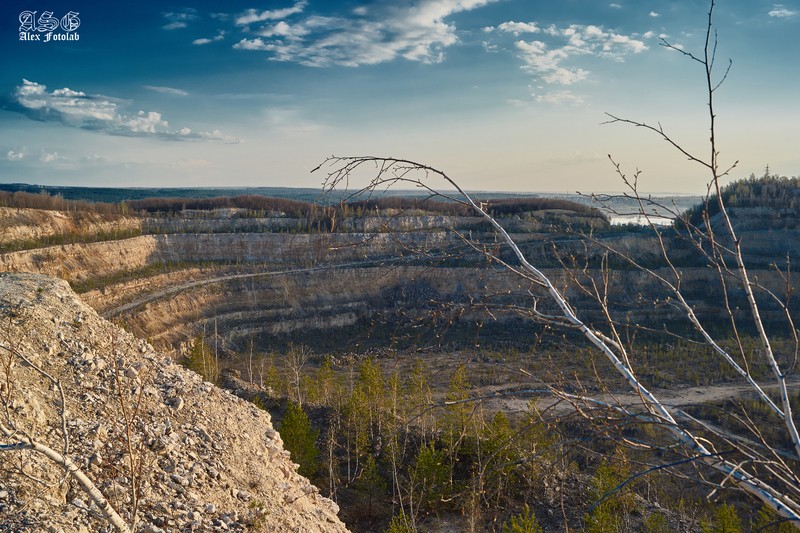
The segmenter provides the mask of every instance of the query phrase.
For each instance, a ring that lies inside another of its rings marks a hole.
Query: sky
[[[214,186],[319,187],[324,176],[309,172],[329,156],[375,155],[409,159],[441,169],[469,190],[534,192],[610,192],[625,188],[609,159],[609,153],[629,177],[638,170],[643,192],[703,193],[708,175],[653,133],[623,124],[605,124],[606,113],[658,125],[693,154],[708,156],[708,113],[703,66],[664,44],[701,55],[710,2],[695,0],[409,0],[405,1],[305,0],[156,1],[5,0],[0,7],[0,182],[119,187]],[[715,94],[718,148],[723,167],[738,161],[730,176],[735,179],[769,172],[789,176],[800,175],[800,38],[800,1],[718,0],[713,12],[718,44],[715,79],[720,80],[732,59],[730,72]]]

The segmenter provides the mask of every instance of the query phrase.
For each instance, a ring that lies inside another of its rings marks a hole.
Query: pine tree
[[[625,520],[635,504],[633,497],[628,491],[623,490],[610,494],[614,490],[629,477],[629,468],[627,459],[621,449],[618,449],[610,459],[598,467],[593,477],[594,498],[598,500],[603,499],[586,518],[586,533],[612,533],[625,530]]]
[[[542,528],[539,524],[534,513],[531,512],[529,506],[525,503],[523,510],[520,514],[513,516],[502,525],[502,533],[542,533]]]
[[[309,478],[313,477],[317,472],[319,465],[318,461],[319,453],[316,443],[319,436],[319,431],[312,428],[309,418],[303,409],[299,405],[292,402],[288,402],[285,414],[280,426],[279,431],[283,441],[285,449],[291,453],[291,458],[300,465],[299,473]]]
[[[219,376],[219,369],[217,360],[211,350],[206,343],[203,335],[198,335],[193,339],[192,348],[186,362],[186,367],[201,375],[205,381],[217,383]]]
[[[428,377],[429,371],[423,360],[418,358],[415,361],[405,385],[405,396],[407,400],[408,418],[418,415],[415,419],[422,438],[423,444],[427,443],[429,433],[435,432],[435,420],[431,411],[425,411],[433,401],[432,393]]]
[[[429,509],[446,494],[446,485],[450,476],[450,467],[445,461],[445,455],[442,450],[438,450],[431,444],[420,449],[416,457],[412,471],[412,482],[418,493],[421,504]]]
[[[387,490],[387,486],[386,482],[380,473],[375,458],[370,454],[365,463],[365,465],[359,477],[353,485],[354,489],[367,497],[368,503],[368,516],[372,516],[374,500],[385,494]]]
[[[308,401],[317,405],[329,407],[339,407],[334,405],[337,398],[341,395],[340,386],[330,357],[326,357],[315,374],[312,384],[308,391]]]
[[[414,529],[411,522],[406,515],[402,514],[392,516],[392,519],[389,524],[384,533],[413,533]]]
[[[370,358],[368,358],[360,365],[357,385],[361,390],[367,403],[370,437],[373,442],[376,436],[380,433],[383,417],[383,405],[384,401],[385,385],[382,373],[380,367]]]
[[[731,505],[726,504],[722,504],[715,509],[715,517],[713,525],[701,524],[702,533],[738,533],[742,530],[740,520],[735,508]]]
[[[263,380],[263,384],[269,394],[276,397],[279,397],[287,395],[288,385],[282,374],[275,365],[275,354],[270,354],[267,359],[267,363],[265,375]]]
[[[345,406],[344,418],[347,443],[348,481],[352,481],[355,475],[359,471],[360,461],[367,451],[370,443],[369,408],[367,397],[361,387],[356,387],[352,391]]]
[[[442,420],[443,430],[442,439],[446,447],[450,476],[450,486],[455,482],[452,477],[453,471],[458,463],[469,427],[472,410],[474,406],[468,402],[470,385],[466,369],[462,364],[454,373],[451,379],[445,399],[449,403]]]
[[[790,533],[796,531],[795,527],[789,522],[785,520],[781,521],[780,517],[773,511],[765,506],[762,506],[755,515],[752,525],[752,530],[767,533]]]

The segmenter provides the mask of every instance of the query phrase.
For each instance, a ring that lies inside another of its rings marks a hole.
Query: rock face
[[[298,473],[271,422],[269,414],[207,382],[153,350],[151,346],[102,319],[73,293],[65,281],[34,274],[0,274],[0,403],[5,414],[0,442],[6,446],[35,440],[70,458],[95,484],[127,523],[137,522],[133,531],[204,531],[347,532],[337,516],[338,507]],[[0,531],[109,531],[112,527],[98,516],[98,507],[65,470],[38,452],[26,449],[0,450]]]
[[[0,246],[10,244],[16,241],[34,240],[58,235],[71,234],[89,235],[91,234],[121,232],[141,229],[142,219],[117,215],[103,215],[96,213],[71,211],[67,212],[36,209],[0,207],[0,226],[3,230],[0,234]]]
[[[147,235],[125,239],[90,243],[68,244],[0,254],[0,271],[23,272],[36,272],[55,276],[72,281],[83,281],[89,278],[110,276],[115,274],[178,261],[187,263],[202,262],[228,262],[232,260],[247,263],[267,264],[273,267],[311,265],[320,260],[345,262],[362,259],[365,253],[375,256],[395,254],[405,248],[442,246],[454,243],[454,237],[444,232],[410,234],[397,236],[387,233],[375,235],[367,234],[291,234],[269,233]]]

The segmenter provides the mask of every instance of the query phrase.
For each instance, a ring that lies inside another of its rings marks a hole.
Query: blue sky
[[[707,117],[703,75],[699,65],[658,44],[661,37],[689,51],[701,51],[708,8],[707,1],[617,0],[550,0],[268,1],[104,2],[77,0],[10,0],[0,8],[0,181],[98,186],[319,186],[321,177],[308,172],[329,155],[382,155],[413,159],[443,169],[470,190],[594,192],[623,189],[606,155],[611,154],[627,171],[642,170],[641,187],[650,192],[703,192],[707,179],[702,170],[645,131],[620,125],[602,125],[605,112],[658,123],[695,153],[707,154]],[[800,84],[800,1],[720,0],[715,9],[721,74],[728,57],[734,61],[729,77],[717,94],[718,130],[722,162],[740,161],[733,177],[763,173],[764,165],[783,175],[800,175],[798,88]],[[40,41],[19,40],[22,24],[26,33],[39,34]],[[47,24],[58,25],[45,43]],[[79,23],[69,32],[58,24]],[[25,10],[36,16],[19,20]]]

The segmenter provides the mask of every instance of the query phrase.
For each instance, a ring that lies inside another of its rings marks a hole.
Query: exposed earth
[[[106,321],[74,294],[65,281],[34,274],[0,274],[0,359],[3,363],[0,391],[6,414],[4,443],[40,443],[62,453],[89,476],[127,523],[133,522],[135,490],[137,505],[136,531],[152,533],[163,531],[206,531],[343,532],[347,530],[337,517],[338,507],[298,473],[265,411],[203,380],[148,344]],[[40,453],[24,449],[0,452],[0,469],[4,481],[0,490],[0,522],[4,531],[107,531],[110,527],[99,515],[98,505],[70,479],[64,483],[63,469]]]

